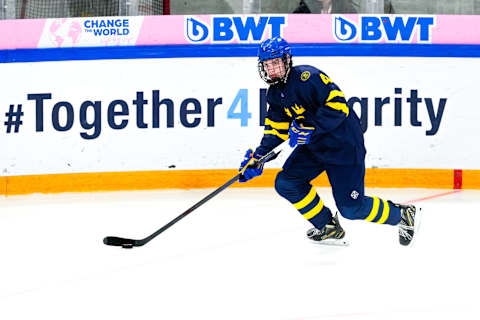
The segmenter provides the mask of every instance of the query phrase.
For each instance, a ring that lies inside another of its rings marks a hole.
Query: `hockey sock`
[[[322,229],[332,218],[332,214],[329,208],[325,207],[322,200],[317,194],[315,188],[312,186],[308,194],[301,200],[293,204],[296,209],[309,221],[318,229]]]
[[[364,220],[367,221],[382,224],[396,225],[400,222],[401,218],[401,212],[399,208],[391,204],[384,200],[377,197],[373,197],[365,196],[365,202],[363,207],[365,216]]]

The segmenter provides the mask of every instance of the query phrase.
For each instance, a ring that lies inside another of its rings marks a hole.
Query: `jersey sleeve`
[[[327,75],[320,71],[319,73],[313,75],[306,84],[306,90],[304,90],[304,98],[310,106],[314,106],[313,111],[313,119],[311,119],[315,124],[316,130],[315,134],[323,134],[331,131],[338,127],[348,116],[350,112],[349,108],[346,102],[345,95],[340,89]]]
[[[260,144],[254,152],[258,153],[263,156],[272,150],[281,143],[289,138],[289,127],[292,120],[285,114],[281,108],[270,105],[267,114],[265,121],[264,135],[261,140]]]

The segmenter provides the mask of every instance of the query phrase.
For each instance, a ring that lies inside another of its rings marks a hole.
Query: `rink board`
[[[0,177],[0,194],[10,195],[38,193],[82,192],[128,190],[177,189],[208,188],[218,188],[237,174],[237,170],[196,170],[126,172],[92,173],[62,174]],[[479,189],[480,170],[419,169],[374,169],[366,168],[365,187],[397,188],[470,189]],[[263,175],[245,184],[236,183],[231,187],[273,187],[276,175],[280,169],[265,169]],[[330,187],[327,176],[323,173],[311,183],[319,187]]]
[[[8,20],[0,21],[0,49],[54,48],[108,46],[181,45],[189,44],[200,45],[225,44],[257,44],[267,38],[280,35],[292,43],[393,43],[416,44],[480,44],[480,33],[476,27],[480,22],[480,17],[472,15],[431,15],[421,14],[397,15],[311,14],[307,15],[285,14],[264,14],[243,15],[194,15],[111,17],[79,17],[75,18]]]
[[[36,40],[9,36],[2,39],[0,54],[0,87],[7,88],[0,98],[0,113],[3,124],[0,142],[3,151],[0,156],[0,194],[47,192],[171,188],[217,187],[232,177],[246,149],[257,145],[262,135],[266,111],[265,88],[256,71],[256,50],[259,41],[278,31],[292,43],[295,64],[311,64],[323,70],[337,83],[360,118],[365,135],[367,151],[367,186],[391,187],[480,188],[480,149],[476,149],[480,111],[476,105],[476,75],[480,73],[480,39],[476,32],[464,33],[459,38],[451,37],[451,27],[459,28],[477,21],[473,18],[434,16],[391,16],[413,26],[407,38],[403,31],[394,38],[386,24],[378,40],[364,39],[369,34],[361,34],[360,24],[376,17],[319,15],[320,22],[305,18],[313,26],[328,25],[329,29],[297,36],[291,31],[305,23],[295,15],[274,15],[266,18],[245,16],[228,18],[237,29],[239,21],[265,23],[265,32],[243,37],[239,28],[229,41],[217,38],[223,34],[215,31],[216,21],[226,21],[226,16],[179,17],[113,19],[129,30],[127,43],[118,37],[92,37],[88,29],[108,18],[34,21],[27,22],[37,28]],[[266,165],[271,170],[246,186],[273,186],[274,177],[289,153]],[[194,20],[206,33],[205,39],[192,39],[187,27]],[[171,39],[162,38],[154,24],[168,21],[172,29]],[[69,42],[48,34],[55,29],[72,36],[71,32],[81,30],[75,41]],[[341,40],[336,33],[338,20],[356,32]],[[315,182],[321,187],[329,184],[324,177]],[[0,30],[18,22],[0,22]],[[20,111],[22,123],[14,122]],[[55,46],[53,42],[61,39],[62,44]]]

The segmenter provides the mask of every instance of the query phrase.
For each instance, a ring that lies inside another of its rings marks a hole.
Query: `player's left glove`
[[[257,176],[259,176],[263,173],[263,169],[264,165],[263,163],[259,165],[255,166],[255,162],[259,160],[263,156],[257,153],[254,153],[252,149],[249,149],[246,153],[244,159],[241,163],[239,170],[240,175],[239,182],[243,183]]]
[[[307,127],[302,125],[304,118],[305,117],[297,117],[292,123],[289,129],[289,144],[291,147],[295,147],[298,143],[298,145],[308,144],[310,141],[311,136],[315,129],[314,127]]]

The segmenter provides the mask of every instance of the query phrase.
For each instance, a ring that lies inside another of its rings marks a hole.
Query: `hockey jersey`
[[[353,110],[347,105],[345,96],[338,86],[323,72],[312,66],[306,65],[292,67],[287,82],[270,86],[267,92],[267,102],[269,106],[266,117],[264,135],[256,150],[259,154],[264,155],[288,138],[288,132],[291,122],[298,117],[303,116],[305,120],[305,126],[311,126],[315,127],[309,144],[305,145],[319,161],[325,164],[348,165],[364,162],[365,152],[364,141],[359,119]]]

